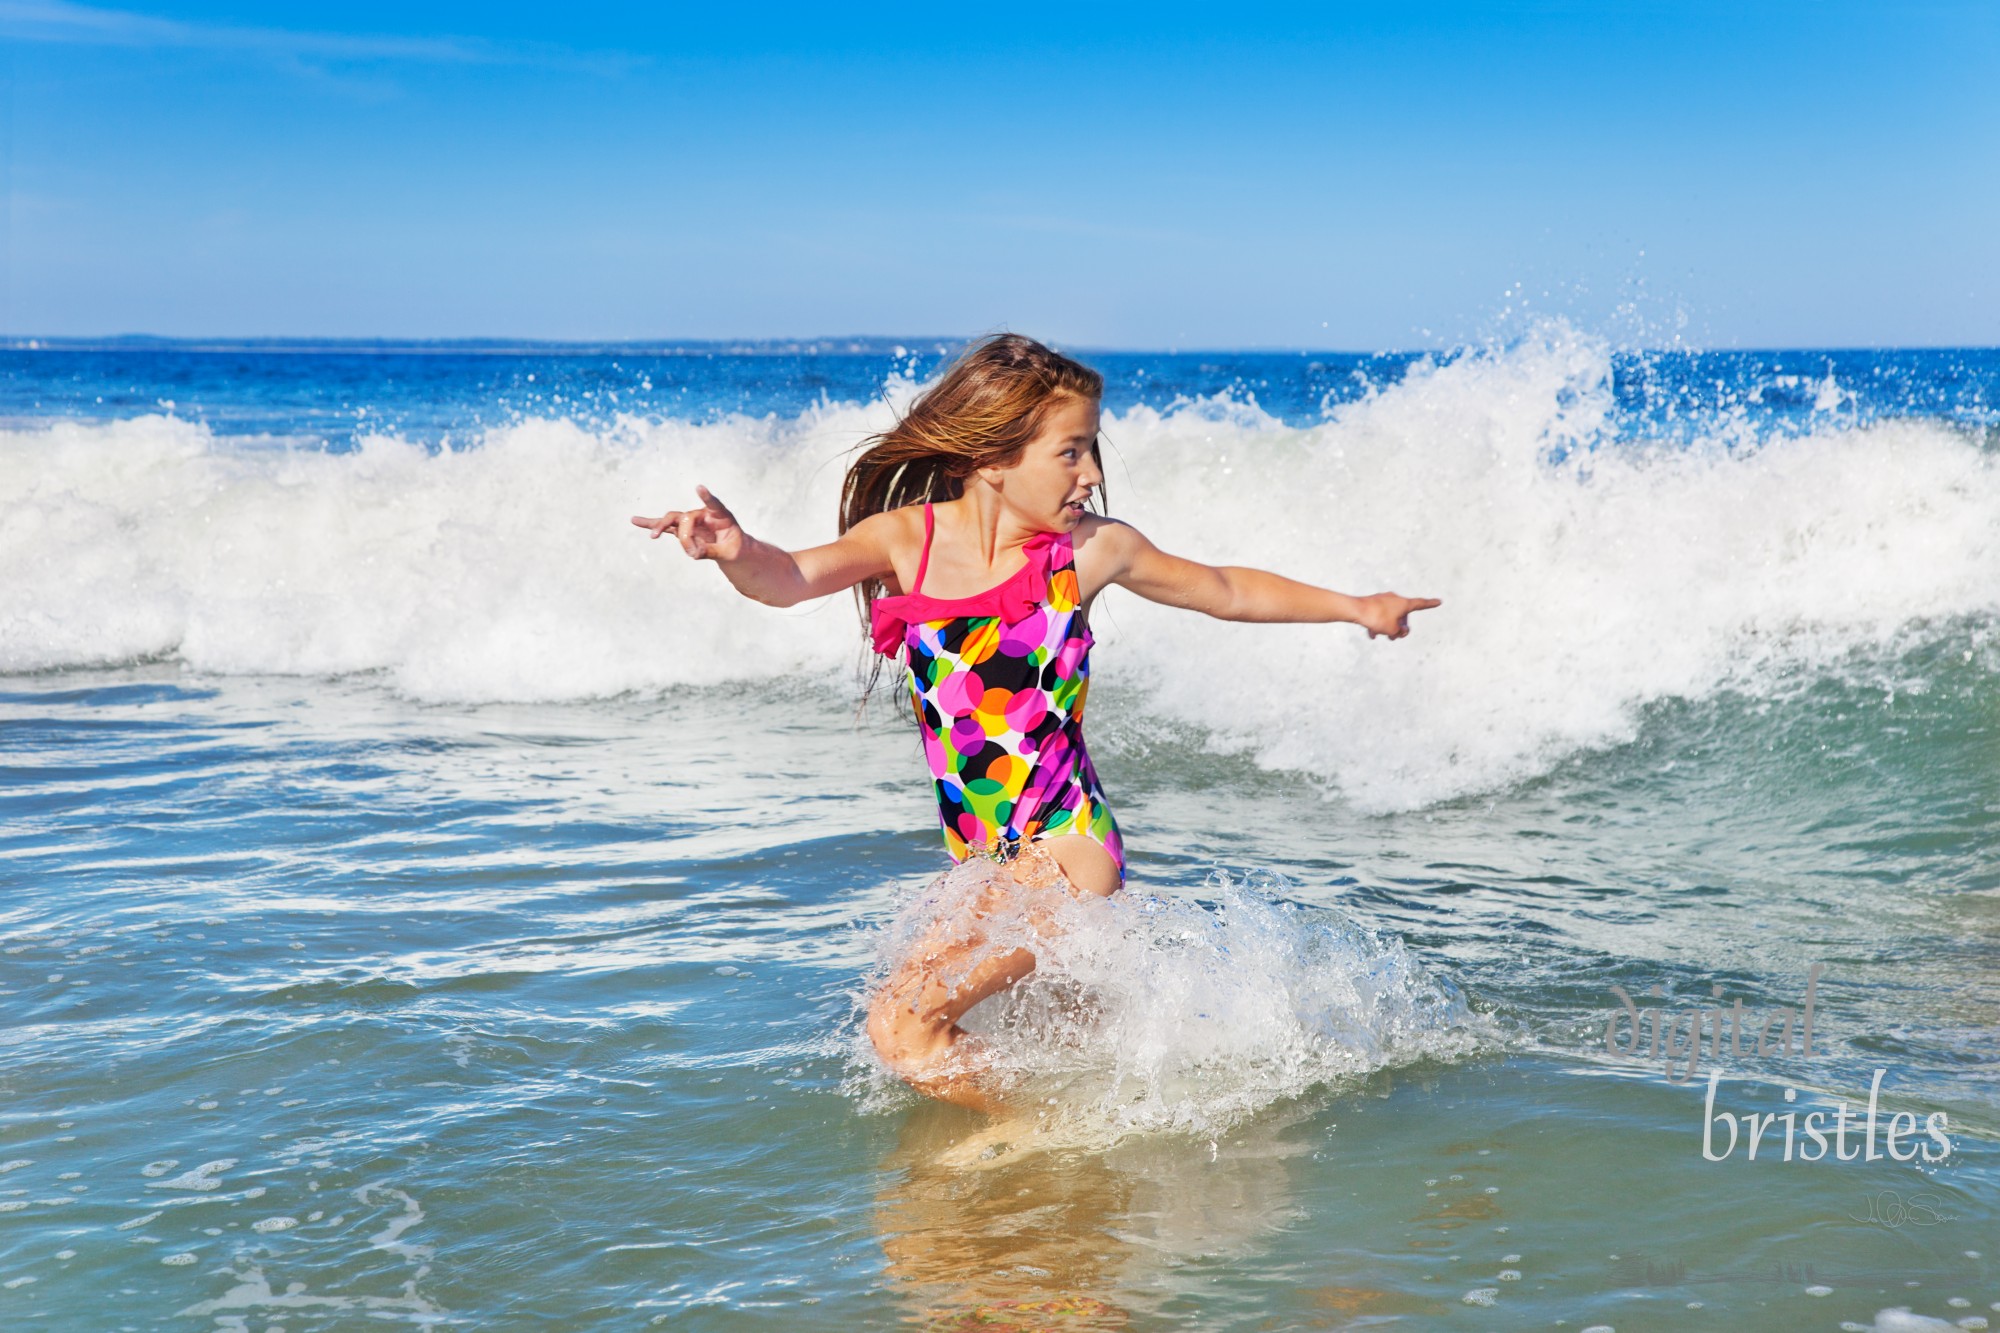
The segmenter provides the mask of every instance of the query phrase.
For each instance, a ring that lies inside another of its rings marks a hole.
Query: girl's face
[[[1096,400],[1065,398],[1047,413],[1036,436],[1025,446],[1019,459],[1009,467],[983,470],[1001,494],[1004,502],[1038,531],[1072,532],[1083,520],[1085,503],[1104,478],[1091,449],[1099,431],[1100,405]]]

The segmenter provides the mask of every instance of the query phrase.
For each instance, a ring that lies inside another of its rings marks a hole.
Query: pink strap
[[[924,505],[925,539],[920,559],[919,569],[911,592],[911,596],[919,592],[927,569],[928,557],[931,546],[934,528],[934,523],[931,503],[927,501]]]

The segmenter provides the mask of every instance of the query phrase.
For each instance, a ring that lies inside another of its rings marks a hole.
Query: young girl
[[[738,592],[779,608],[855,587],[875,651],[901,661],[936,794],[946,846],[955,862],[979,853],[1013,863],[970,909],[974,923],[1057,883],[1078,894],[1111,895],[1124,879],[1123,844],[1084,744],[1081,726],[1089,672],[1088,610],[1101,590],[1116,584],[1148,599],[1234,621],[1357,623],[1373,637],[1402,638],[1411,612],[1441,604],[1385,592],[1357,598],[1249,568],[1208,566],[1162,552],[1131,526],[1089,512],[1103,485],[1099,435],[1101,375],[1022,335],[996,335],[974,344],[887,432],[870,440],[845,476],[837,541],[791,553],[750,537],[723,503],[700,486],[701,508],[631,519],[657,537],[672,531],[691,558],[714,560]],[[957,1020],[973,1006],[1034,970],[1029,949],[992,950],[983,931],[960,921],[914,948],[872,1003],[867,1028],[878,1054],[905,1082],[928,1095],[989,1111],[1001,1104]]]

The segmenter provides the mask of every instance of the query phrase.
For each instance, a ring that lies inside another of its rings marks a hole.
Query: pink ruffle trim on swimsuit
[[[878,653],[893,657],[904,644],[909,625],[962,617],[997,617],[1004,623],[1012,624],[1029,617],[1048,596],[1050,553],[1060,534],[1045,531],[1030,539],[1022,548],[1027,560],[1023,567],[1001,584],[969,597],[949,599],[914,593],[877,598],[872,611],[873,646]]]

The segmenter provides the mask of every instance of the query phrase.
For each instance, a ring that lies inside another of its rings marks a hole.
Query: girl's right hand
[[[1355,619],[1367,632],[1371,640],[1380,635],[1393,640],[1409,635],[1408,617],[1411,612],[1439,607],[1442,601],[1432,598],[1406,598],[1393,593],[1381,593],[1357,599],[1360,613]]]
[[[733,560],[741,553],[745,535],[730,511],[703,486],[697,486],[697,492],[703,502],[702,508],[683,511],[671,511],[657,518],[633,516],[631,522],[635,525],[650,530],[654,540],[672,530],[687,554],[694,559]]]

